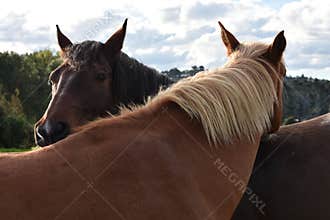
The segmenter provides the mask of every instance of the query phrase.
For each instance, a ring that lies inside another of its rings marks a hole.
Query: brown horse
[[[330,151],[330,113],[310,120],[283,127],[269,138],[262,141],[259,151],[257,155],[253,173],[250,179],[248,187],[250,190],[246,192],[234,214],[232,220],[251,220],[257,219],[278,220],[282,219],[299,220],[308,220],[312,219],[325,220],[330,219],[330,210],[328,206],[330,202],[330,163],[329,159]]]
[[[237,189],[242,181],[248,181],[262,134],[277,129],[281,104],[278,96],[285,70],[282,60],[282,54],[287,44],[283,32],[279,33],[271,45],[259,43],[241,43],[222,26],[222,37],[229,54],[229,60],[224,67],[200,73],[193,77],[182,80],[153,98],[147,105],[116,117],[100,120],[84,126],[82,130],[59,142],[46,148],[26,153],[0,156],[0,210],[2,219],[183,219],[230,219],[242,195],[242,191]]]
[[[170,79],[159,73],[154,69],[148,67],[129,57],[121,51],[126,33],[127,20],[125,20],[123,26],[104,43],[90,41],[74,44],[63,34],[57,26],[57,35],[64,62],[50,74],[49,81],[52,85],[52,98],[46,111],[42,117],[35,125],[35,137],[36,143],[40,146],[45,146],[65,138],[68,134],[73,132],[76,127],[82,125],[96,118],[118,113],[119,106],[126,106],[132,104],[142,104],[148,97],[156,94],[161,87],[166,87],[172,83]]]

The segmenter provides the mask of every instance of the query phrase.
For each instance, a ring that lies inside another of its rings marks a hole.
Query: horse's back
[[[265,204],[261,211],[256,202],[250,195],[245,194],[236,210],[232,219],[289,219],[293,220],[298,219],[330,219],[330,212],[328,205],[330,202],[330,134],[330,113],[311,120],[283,127],[276,133],[261,143],[254,167],[254,175],[252,175],[249,183],[249,187],[259,199]]]

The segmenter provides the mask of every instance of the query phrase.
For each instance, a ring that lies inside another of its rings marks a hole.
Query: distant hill
[[[292,123],[308,119],[325,113],[330,112],[330,81],[308,78],[303,75],[298,77],[286,77],[284,83],[284,91],[283,95],[284,105],[284,111],[283,120],[284,124]],[[205,69],[203,66],[193,66],[191,70],[187,70],[181,71],[176,68],[171,69],[167,71],[162,72],[167,75],[172,79],[176,81],[182,78],[195,75],[196,73]]]
[[[285,80],[284,95],[283,93],[284,103],[284,118],[295,117],[300,120],[304,120],[323,114],[330,112],[330,81],[326,80],[322,80],[310,78],[308,78],[303,75],[299,77],[287,77]]]

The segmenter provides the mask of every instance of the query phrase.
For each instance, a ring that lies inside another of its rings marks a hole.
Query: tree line
[[[0,53],[0,147],[29,147],[34,145],[33,136],[33,124],[41,117],[47,106],[50,99],[50,87],[47,82],[49,73],[58,66],[61,62],[60,56],[47,50],[20,55],[13,52],[6,52]],[[308,78],[303,75],[299,77],[287,77],[285,81],[284,95],[284,115],[283,122],[287,124],[317,116],[330,111],[330,81]],[[206,69],[202,66],[192,66],[191,70],[180,70],[176,68],[161,72],[167,75],[172,79],[176,81],[182,78],[194,75],[198,72]]]

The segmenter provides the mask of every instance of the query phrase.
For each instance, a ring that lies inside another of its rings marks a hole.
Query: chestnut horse
[[[166,87],[173,83],[168,77],[159,73],[154,69],[148,67],[129,57],[121,51],[126,33],[127,18],[122,27],[115,33],[104,43],[93,41],[87,41],[73,45],[70,40],[63,34],[57,25],[57,35],[59,44],[64,62],[50,74],[49,81],[52,86],[52,98],[46,111],[42,117],[35,125],[35,136],[36,144],[40,146],[45,146],[56,142],[64,138],[69,134],[73,132],[76,127],[84,124],[98,117],[108,116],[108,113],[116,114],[120,106],[126,106],[132,104],[142,104],[148,97],[156,94],[161,87]]]
[[[222,38],[228,50],[229,60],[222,68],[201,72],[194,76],[180,81],[156,96],[144,106],[116,117],[96,121],[83,126],[81,130],[63,140],[45,148],[25,153],[0,155],[0,204],[1,218],[6,219],[165,219],[171,220],[178,219],[229,219],[242,196],[242,191],[237,189],[240,183],[249,179],[261,137],[264,134],[277,129],[281,108],[280,96],[285,69],[282,59],[282,54],[286,46],[286,42],[283,32],[279,33],[271,45],[259,43],[241,43],[220,24],[222,31]],[[234,183],[233,179],[239,180]]]
[[[281,127],[279,131],[262,141],[257,155],[253,173],[251,176],[248,187],[250,190],[245,193],[234,214],[232,220],[252,220],[256,219],[265,220],[278,220],[282,219],[299,220],[308,220],[312,219],[325,220],[330,219],[330,210],[328,206],[330,202],[330,163],[329,159],[330,151],[330,113],[329,113],[310,120],[290,125]]]

